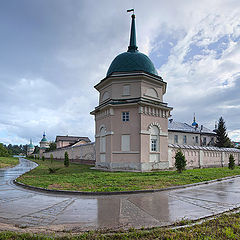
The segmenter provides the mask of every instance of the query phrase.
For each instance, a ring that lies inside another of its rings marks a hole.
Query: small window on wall
[[[206,139],[206,137],[203,137],[203,145],[205,146],[207,142]]]
[[[157,150],[157,139],[151,139],[151,151],[156,152]]]
[[[149,128],[150,134],[150,151],[153,152],[158,152],[160,148],[159,143],[159,128],[156,126],[151,126],[150,130]]]
[[[123,88],[123,94],[121,95],[126,96],[130,95],[130,85],[124,85]]]
[[[124,122],[129,121],[129,112],[122,112],[122,121]]]
[[[174,135],[174,143],[177,144],[178,144],[178,135]]]
[[[195,138],[195,142],[198,143],[199,142],[198,137],[197,135]]]
[[[183,144],[187,144],[187,136],[185,134],[183,137]]]

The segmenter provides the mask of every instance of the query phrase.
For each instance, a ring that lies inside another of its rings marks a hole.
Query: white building
[[[194,117],[194,122],[190,125],[186,123],[176,122],[172,120],[174,119],[169,119],[168,128],[168,142],[171,144],[187,145],[196,146],[214,146],[214,145],[216,141],[216,133],[213,131],[207,128],[202,125],[200,127],[196,122]]]

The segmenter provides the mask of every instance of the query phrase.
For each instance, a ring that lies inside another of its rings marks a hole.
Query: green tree
[[[68,152],[65,151],[64,158],[64,163],[65,167],[68,167],[69,165],[69,159]]]
[[[176,154],[175,157],[175,166],[178,172],[180,173],[184,170],[185,170],[186,165],[186,161],[185,157],[180,149]]]
[[[228,168],[232,170],[235,168],[235,160],[232,154],[230,154],[229,159]]]
[[[42,161],[45,161],[45,158],[43,154],[42,159]]]
[[[40,150],[40,147],[36,145],[34,149],[33,155],[34,154],[38,154]]]
[[[53,153],[52,155],[51,153],[50,158],[51,163],[53,163]]]
[[[230,139],[229,138],[226,131],[226,128],[224,119],[221,116],[218,123],[218,128],[216,130],[216,135],[217,133],[216,139],[217,137],[216,146],[221,148],[224,147],[228,148],[233,147],[233,146]]]
[[[56,143],[54,142],[50,142],[49,144],[49,148],[46,149],[46,152],[48,152],[56,150]]]
[[[1,143],[0,144],[0,157],[6,157],[10,156],[10,154],[7,148]]]

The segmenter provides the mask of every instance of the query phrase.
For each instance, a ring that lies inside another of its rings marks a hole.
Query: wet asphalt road
[[[55,227],[60,226],[65,229],[78,228],[78,230],[86,230],[104,228],[110,228],[114,229],[134,227],[138,228],[143,226],[146,227],[161,226],[171,224],[182,219],[196,219],[220,213],[240,206],[240,178],[188,188],[161,192],[124,195],[100,196],[77,196],[41,193],[23,189],[14,185],[12,180],[36,166],[36,164],[24,159],[20,159],[20,164],[13,168],[9,169],[0,169],[0,222],[12,224],[22,227],[35,227],[44,226],[47,228],[51,226]]]

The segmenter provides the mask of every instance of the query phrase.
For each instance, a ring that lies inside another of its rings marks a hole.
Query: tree
[[[229,159],[228,168],[232,170],[235,168],[235,162],[234,158],[232,154],[230,154]]]
[[[186,165],[186,161],[185,157],[180,149],[176,154],[175,157],[175,167],[176,167],[178,172],[180,173],[184,170],[185,170]]]
[[[36,145],[34,149],[33,155],[34,154],[38,154],[40,150],[40,147]]]
[[[46,149],[46,152],[48,152],[56,150],[56,143],[54,142],[50,142],[49,144],[49,148]]]
[[[42,157],[42,161],[45,161],[45,156],[43,155]]]
[[[68,152],[65,151],[64,158],[64,163],[65,167],[68,167],[69,165],[69,159]]]
[[[10,156],[8,149],[1,143],[0,144],[0,157],[6,157]]]
[[[221,116],[218,123],[218,128],[216,130],[217,137],[216,146],[222,148],[220,147],[224,147],[228,148],[233,146],[232,145],[231,141],[228,136],[226,132],[226,128],[224,119]]]
[[[27,150],[28,146],[27,144],[22,146],[23,152],[25,154],[27,154]]]
[[[51,153],[50,158],[51,164],[53,161],[53,153],[52,155]]]

